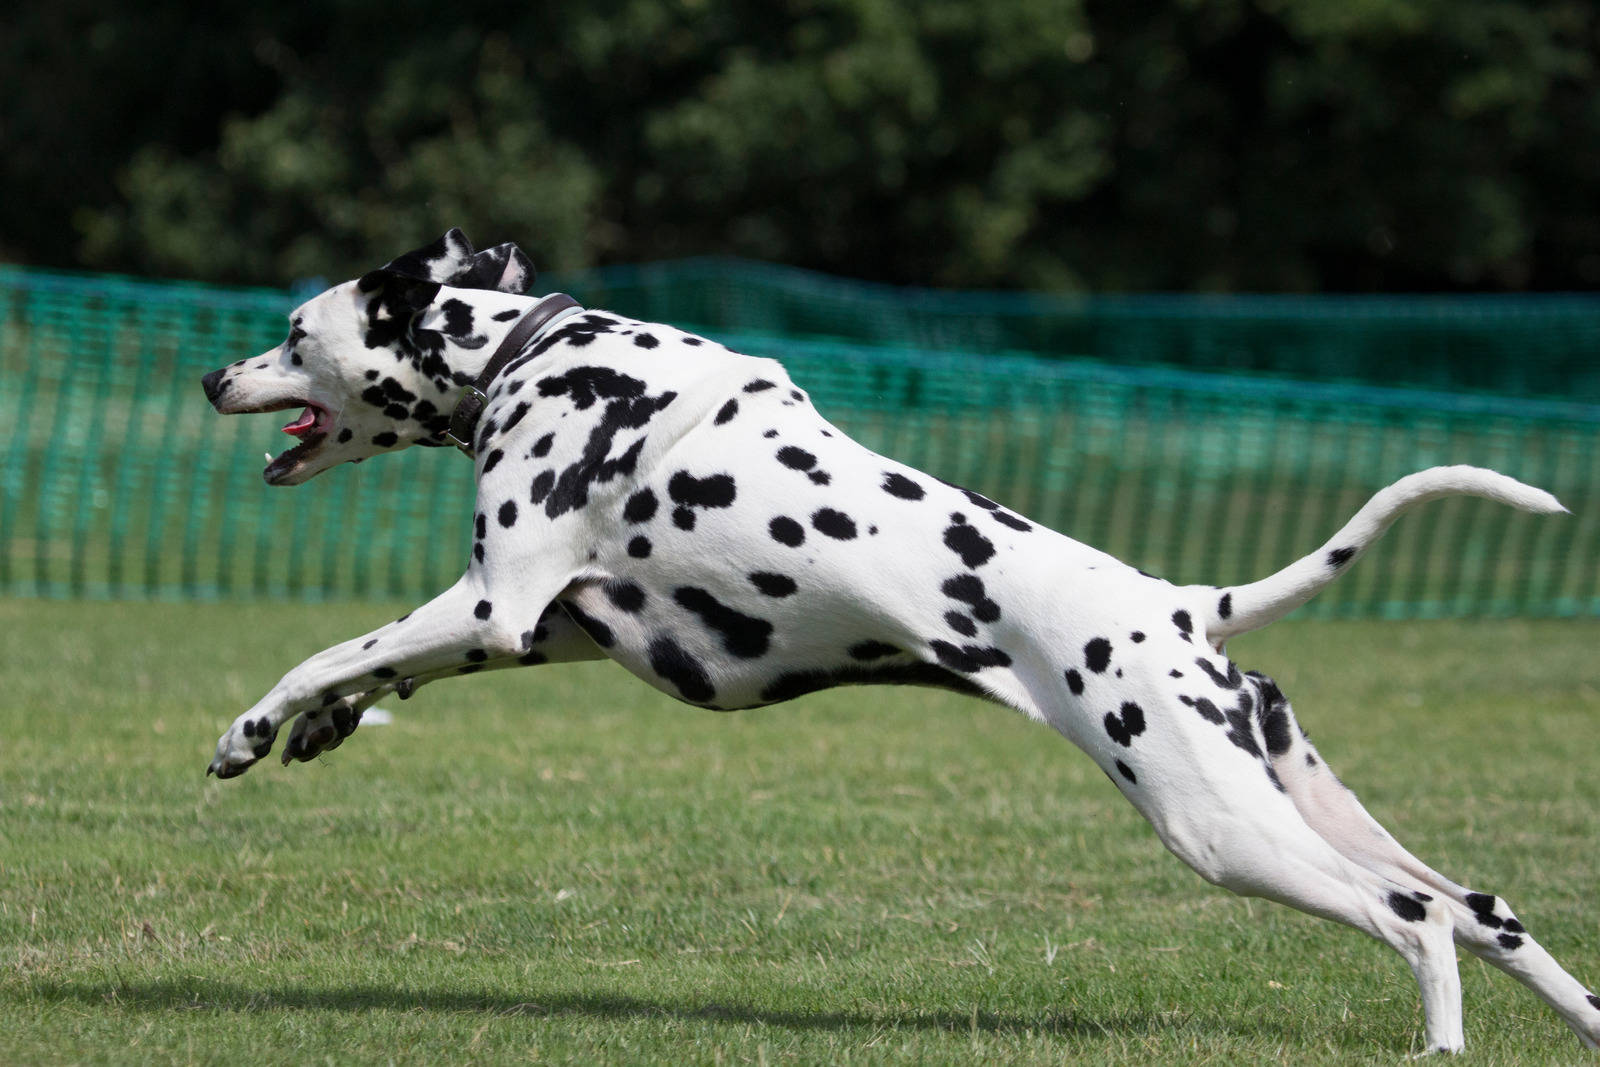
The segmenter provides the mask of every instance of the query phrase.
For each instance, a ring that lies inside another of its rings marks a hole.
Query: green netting
[[[710,331],[756,331],[803,337],[833,338],[899,348],[972,352],[1022,351],[1057,357],[1092,357],[1119,364],[1161,364],[1210,371],[1263,373],[1309,379],[1491,391],[1506,395],[1542,395],[1600,401],[1600,300],[1592,295],[1486,296],[1252,296],[1164,295],[1086,296],[926,290],[855,282],[790,268],[721,259],[697,259],[644,266],[610,268],[570,280],[598,306],[625,308],[641,319],[698,325]]]
[[[1420,466],[1465,462],[1494,467],[1554,491],[1573,511],[1572,517],[1534,517],[1474,499],[1438,502],[1405,518],[1370,556],[1306,610],[1319,615],[1600,614],[1600,404],[1292,380],[943,345],[938,349],[781,335],[729,326],[709,330],[735,349],[781,358],[827,416],[871,447],[983,492],[1039,520],[1177,582],[1234,582],[1264,575],[1320,543],[1377,488]],[[200,394],[200,373],[280,341],[291,300],[283,293],[2,270],[0,294],[0,595],[68,597],[423,598],[452,582],[470,549],[471,467],[451,451],[418,449],[329,473],[297,489],[272,489],[260,482],[261,452],[281,445],[272,420],[216,417]],[[569,280],[591,301],[607,275]],[[656,314],[649,299],[634,307],[619,299],[607,303],[626,314]]]

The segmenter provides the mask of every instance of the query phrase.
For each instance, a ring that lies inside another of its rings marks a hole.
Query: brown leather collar
[[[567,294],[555,293],[544,298],[524,315],[509,331],[474,383],[466,387],[452,412],[447,439],[467,455],[474,455],[475,428],[486,403],[488,388],[509,362],[534,340],[556,315],[582,306]]]

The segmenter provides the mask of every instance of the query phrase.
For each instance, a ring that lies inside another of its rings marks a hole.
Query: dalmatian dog
[[[470,559],[456,584],[400,619],[314,655],[293,669],[222,735],[208,773],[231,779],[268,754],[281,729],[292,722],[282,761],[307,760],[342,743],[376,699],[446,677],[488,670],[608,657],[662,692],[699,707],[724,711],[762,706],[840,684],[904,684],[943,687],[1017,709],[1077,743],[1150,822],[1165,845],[1209,882],[1350,925],[1399,951],[1419,981],[1429,1050],[1460,1051],[1464,1031],[1455,945],[1507,972],[1548,1003],[1591,1049],[1600,1045],[1600,999],[1567,973],[1530,934],[1501,896],[1460,886],[1414,857],[1375,821],[1321,759],[1271,678],[1242,670],[1221,653],[1226,638],[1276,621],[1336,578],[1408,507],[1449,494],[1473,494],[1534,512],[1564,511],[1552,496],[1489,470],[1445,466],[1410,475],[1382,490],[1321,548],[1262,581],[1227,588],[1173,585],[1041,526],[986,498],[870,452],[823,419],[781,366],[673,328],[528,295],[535,271],[515,245],[477,251],[456,231],[316,297],[293,312],[285,342],[204,376],[205,393],[220,414],[299,411],[283,429],[299,442],[265,466],[268,484],[297,485],[334,466],[417,445],[458,447],[472,455],[478,487]]]

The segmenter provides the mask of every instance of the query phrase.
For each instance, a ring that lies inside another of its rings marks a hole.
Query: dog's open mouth
[[[269,484],[283,484],[297,472],[325,440],[333,420],[330,412],[313,402],[297,398],[260,410],[265,411],[289,410],[303,404],[303,409],[293,421],[282,427],[283,432],[300,439],[300,443],[270,459],[263,471],[263,478]]]

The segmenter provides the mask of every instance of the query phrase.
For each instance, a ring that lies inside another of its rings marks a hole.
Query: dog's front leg
[[[516,655],[495,659],[473,650],[467,663],[425,675],[403,677],[372,690],[350,694],[329,705],[321,705],[296,717],[282,751],[282,763],[306,762],[339,747],[360,725],[364,711],[392,692],[405,701],[421,686],[440,679],[486,671],[605,658],[605,653],[584,630],[577,626],[560,606],[552,603],[541,613],[533,632],[531,646],[519,649]]]
[[[296,715],[324,706],[333,707],[351,695],[386,688],[400,679],[422,677],[476,662],[509,658],[532,649],[540,611],[566,586],[569,575],[560,571],[546,578],[529,578],[515,591],[498,587],[491,593],[478,575],[471,572],[440,596],[394,623],[316,654],[286,674],[261,701],[237,719],[222,736],[208,771],[224,778],[236,776],[270,752],[280,726]]]

